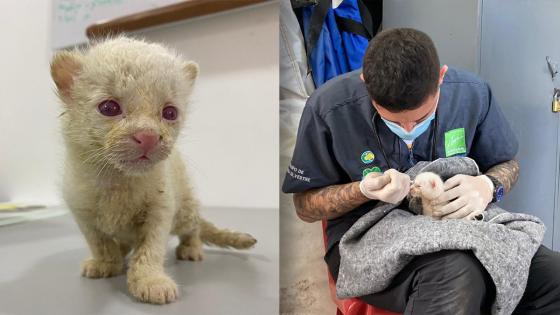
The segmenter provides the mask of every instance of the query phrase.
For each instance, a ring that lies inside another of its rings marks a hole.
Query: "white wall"
[[[203,203],[211,205],[248,207],[252,206],[278,208],[279,129],[278,124],[279,113],[278,32],[278,3],[271,3],[200,18],[139,33],[150,40],[165,43],[175,48],[189,58],[198,62],[201,71],[184,137],[180,142],[180,147],[188,163],[187,167],[194,179],[198,194]]]
[[[61,165],[62,154],[58,134],[57,115],[61,112],[53,93],[49,72],[49,61],[51,56],[49,27],[50,23],[50,1],[21,0],[23,1],[0,1],[0,36],[1,40],[0,59],[0,130],[0,200],[25,200],[49,203],[58,203],[58,191],[56,184],[59,177],[57,170]]]
[[[205,206],[257,207],[278,208],[278,11],[276,2],[215,15],[142,32],[147,39],[164,43],[175,48],[200,64],[201,71],[187,128],[179,144],[188,164],[198,196]],[[0,81],[0,200],[19,200],[58,204],[59,196],[56,184],[59,180],[63,157],[56,116],[61,112],[52,92],[52,85],[48,72],[48,64],[50,57],[50,1],[26,1],[0,2],[0,35],[3,40],[0,55],[2,73]]]

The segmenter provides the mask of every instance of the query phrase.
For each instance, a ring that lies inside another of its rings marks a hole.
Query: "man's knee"
[[[514,314],[527,314],[546,313],[555,314],[560,313],[560,253],[554,252],[544,246],[540,246],[531,263],[526,289],[522,298]]]
[[[467,281],[473,284],[477,284],[484,285],[484,281],[486,274],[485,270],[478,260],[470,251],[446,250],[426,255],[421,257],[418,263],[420,264],[419,273],[424,275],[429,279],[435,278],[438,281],[455,282],[460,283]]]
[[[435,253],[419,256],[414,259],[393,279],[393,283],[387,290],[370,295],[361,298],[367,303],[396,312],[411,314],[478,314],[482,309],[485,313],[489,307],[488,296],[493,300],[494,295],[489,295],[487,291],[489,276],[481,265],[471,252],[455,251],[443,251]]]
[[[495,294],[491,280],[485,269],[470,251],[442,251],[424,256],[419,260],[420,266],[414,283],[417,294],[425,295],[416,297],[420,299],[424,299],[428,298],[441,307],[448,308],[450,312],[457,310],[462,310],[466,309],[477,312],[488,302],[489,295]]]
[[[560,290],[560,253],[551,250],[544,246],[540,246],[532,261],[529,276],[530,278],[534,277],[539,280],[539,283],[546,284],[551,288],[555,289]]]
[[[450,251],[445,256],[445,263],[443,267],[448,270],[447,277],[448,275],[450,281],[456,281],[459,283],[468,282],[477,287],[484,287],[485,270],[478,260],[471,252],[459,251]]]

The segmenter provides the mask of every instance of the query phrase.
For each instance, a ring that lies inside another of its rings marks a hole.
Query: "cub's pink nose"
[[[144,131],[140,131],[132,135],[132,137],[136,142],[139,148],[141,148],[145,154],[152,150],[159,142],[160,137],[158,134],[151,132]]]

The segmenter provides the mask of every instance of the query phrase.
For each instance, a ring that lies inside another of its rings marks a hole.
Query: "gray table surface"
[[[212,208],[203,210],[203,216],[220,226],[251,233],[258,241],[256,247],[248,251],[227,250],[205,247],[205,259],[201,262],[176,261],[173,249],[178,242],[175,237],[170,240],[165,265],[165,269],[179,285],[179,301],[162,306],[139,303],[128,294],[125,275],[107,279],[89,279],[79,276],[79,263],[90,255],[85,242],[70,214],[59,217],[0,227],[0,314],[154,314],[278,314],[279,271],[279,242],[278,209],[248,209]]]

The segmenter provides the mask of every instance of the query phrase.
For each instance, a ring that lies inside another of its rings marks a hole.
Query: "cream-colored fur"
[[[424,172],[417,175],[411,187],[411,196],[416,197],[420,197],[422,202],[422,214],[428,216],[433,216],[434,204],[433,206],[432,201],[441,195],[444,191],[444,184],[440,176],[434,173],[430,172]]]
[[[418,197],[421,199],[422,207],[422,215],[430,216],[437,220],[442,218],[433,214],[434,210],[438,205],[434,204],[434,200],[444,193],[444,182],[440,176],[431,172],[424,172],[417,175],[411,187],[410,194],[413,197]],[[479,210],[471,213],[464,218],[466,220],[482,220],[484,217],[483,210]]]
[[[184,164],[174,144],[185,119],[188,100],[198,73],[197,63],[186,61],[163,46],[123,37],[116,37],[95,44],[83,51],[76,50],[56,53],[51,64],[51,73],[65,111],[62,116],[63,134],[67,150],[64,178],[63,195],[88,243],[92,257],[82,262],[82,276],[93,278],[114,276],[125,272],[125,258],[128,254],[127,282],[130,293],[141,301],[162,304],[175,300],[178,294],[175,282],[164,273],[163,262],[169,234],[178,235],[180,243],[176,249],[177,258],[197,261],[203,258],[202,243],[210,243],[218,246],[245,249],[257,243],[251,235],[219,229],[199,216],[197,200],[193,197]],[[149,160],[138,159],[142,154],[132,136],[138,131],[148,131],[161,136],[159,144],[148,154]],[[122,108],[122,115],[103,116],[97,106],[105,100],[116,100]],[[178,107],[178,117],[175,121],[162,119],[162,110],[167,104]]]

